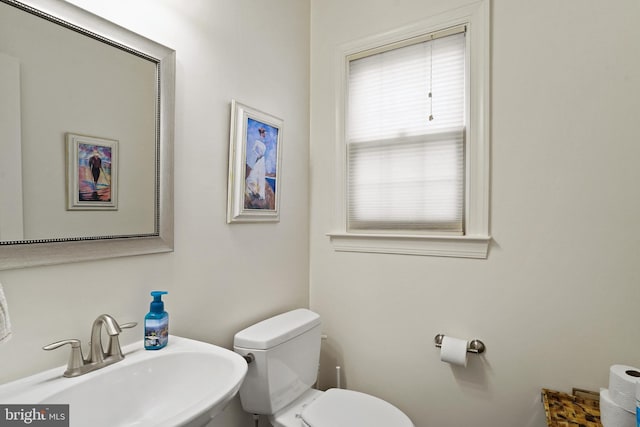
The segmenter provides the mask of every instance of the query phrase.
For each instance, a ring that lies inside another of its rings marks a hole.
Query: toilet
[[[234,351],[245,357],[249,362],[248,371],[239,393],[243,410],[252,414],[267,415],[273,427],[413,427],[411,420],[397,408],[386,401],[364,393],[341,389],[330,389],[324,392],[312,388],[317,378],[321,339],[321,321],[318,314],[306,309],[297,309],[262,321],[237,333],[234,338]]]

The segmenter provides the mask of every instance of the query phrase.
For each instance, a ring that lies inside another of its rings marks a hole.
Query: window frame
[[[327,234],[335,251],[441,256],[468,258],[487,258],[491,238],[489,234],[490,134],[490,0],[483,0],[427,18],[423,21],[388,32],[343,45],[338,49],[335,60],[336,76],[335,92],[336,114],[336,163],[334,231]],[[349,58],[358,53],[401,43],[449,28],[466,25],[468,91],[469,103],[465,141],[465,205],[464,236],[443,235],[430,231],[424,233],[372,232],[348,229],[347,219],[348,191],[346,116]]]

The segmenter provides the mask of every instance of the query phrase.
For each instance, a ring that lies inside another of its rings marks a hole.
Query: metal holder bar
[[[479,340],[475,339],[468,343],[467,352],[476,354],[480,354],[484,352],[486,348],[483,342]],[[445,335],[443,334],[439,334],[434,337],[435,346],[439,348],[442,346],[442,342]]]

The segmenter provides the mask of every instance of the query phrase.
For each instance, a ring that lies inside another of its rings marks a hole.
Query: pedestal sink
[[[168,345],[163,350],[145,351],[141,342],[123,347],[124,360],[96,371],[74,378],[62,378],[64,367],[49,370],[0,386],[0,404],[40,405],[45,404],[69,404],[69,419],[71,427],[122,427],[129,426],[150,427],[203,426],[224,409],[226,405],[237,393],[247,372],[247,362],[236,353],[217,346],[176,336],[170,336]]]

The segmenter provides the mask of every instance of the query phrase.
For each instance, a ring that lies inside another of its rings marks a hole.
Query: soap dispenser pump
[[[168,314],[164,309],[164,303],[162,300],[162,295],[169,293],[165,291],[153,291],[150,293],[154,298],[150,305],[150,311],[145,317],[145,328],[144,347],[148,350],[157,350],[166,346],[168,341]]]

